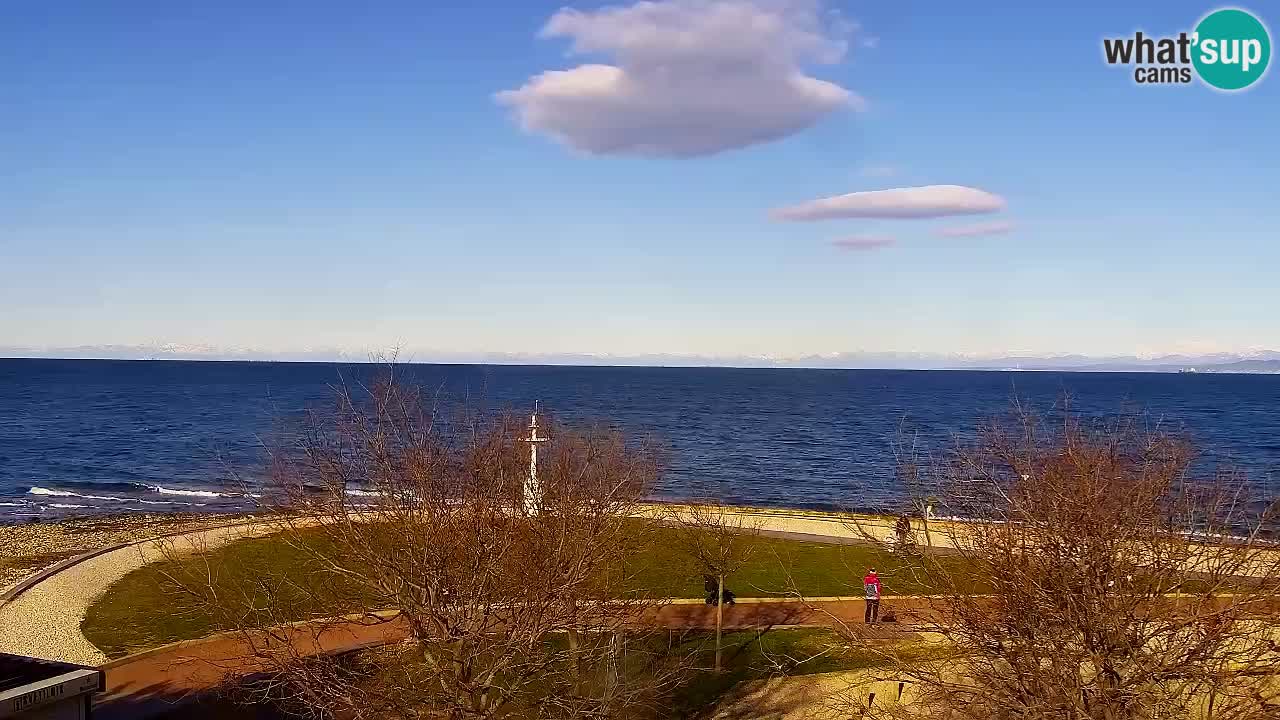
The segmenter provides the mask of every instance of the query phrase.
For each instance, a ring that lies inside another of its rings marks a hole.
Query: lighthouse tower
[[[529,426],[529,436],[522,439],[530,445],[530,464],[528,476],[523,486],[522,497],[524,511],[528,514],[536,514],[541,511],[543,498],[542,491],[537,475],[537,459],[538,445],[548,441],[547,437],[539,435],[538,412],[538,405],[536,402]]]

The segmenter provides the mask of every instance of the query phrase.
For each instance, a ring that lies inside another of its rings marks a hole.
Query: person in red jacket
[[[870,569],[864,579],[864,595],[866,603],[864,619],[867,624],[874,624],[878,619],[878,614],[881,595],[881,583],[874,568]]]

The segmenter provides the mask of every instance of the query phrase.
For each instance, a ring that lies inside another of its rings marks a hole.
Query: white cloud
[[[806,129],[837,109],[862,107],[862,100],[844,88],[804,73],[806,64],[836,64],[847,54],[847,38],[855,26],[824,10],[820,0],[657,0],[584,12],[566,8],[556,13],[542,30],[541,36],[571,39],[571,54],[609,56],[613,64],[584,64],[565,70],[543,72],[527,80],[520,88],[496,93],[496,101],[512,109],[524,131],[547,135],[575,149],[589,153],[683,157],[700,156],[779,139]]]
[[[838,248],[843,250],[858,251],[863,251],[881,248],[892,245],[896,242],[892,237],[880,235],[856,235],[833,241],[833,245]]]
[[[988,222],[942,228],[936,231],[937,236],[949,238],[962,238],[1004,234],[1012,231],[1016,226],[1012,221],[992,221]]]
[[[860,192],[820,199],[774,210],[771,214],[775,219],[790,221],[806,221],[843,218],[892,218],[896,219],[929,218],[995,212],[1005,208],[1004,198],[972,187],[950,185],[927,186]]]

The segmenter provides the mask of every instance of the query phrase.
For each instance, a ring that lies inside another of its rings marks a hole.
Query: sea
[[[780,507],[875,509],[890,508],[904,496],[894,471],[894,441],[913,436],[922,452],[944,452],[991,419],[1008,413],[1014,401],[1051,413],[1067,397],[1074,412],[1092,416],[1139,414],[1149,423],[1189,436],[1201,452],[1200,467],[1236,467],[1264,490],[1280,483],[1280,375],[611,367],[406,364],[394,368],[400,379],[420,386],[433,401],[483,412],[527,412],[538,402],[567,424],[607,423],[663,446],[667,463],[656,493],[661,498],[716,496],[733,503]],[[366,381],[387,368],[368,364],[0,359],[0,522],[26,522],[77,515],[129,512],[233,512],[253,508],[254,499],[242,493],[242,481],[263,477],[267,448],[298,422],[307,409],[332,407],[336,387]]]

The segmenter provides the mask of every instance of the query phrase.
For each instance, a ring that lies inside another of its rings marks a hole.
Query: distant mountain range
[[[400,350],[395,357],[400,362],[580,365],[674,366],[881,369],[938,369],[1118,372],[1280,373],[1280,351],[1260,350],[1239,353],[1175,354],[1143,356],[1114,356],[1007,354],[955,354],[912,352],[852,352],[787,356],[716,356],[665,354],[620,355],[581,353],[540,354]],[[290,351],[267,351],[250,348],[179,344],[151,345],[100,345],[50,348],[0,347],[0,357],[99,359],[363,362],[386,360],[387,353],[359,352],[329,348],[309,348]]]

